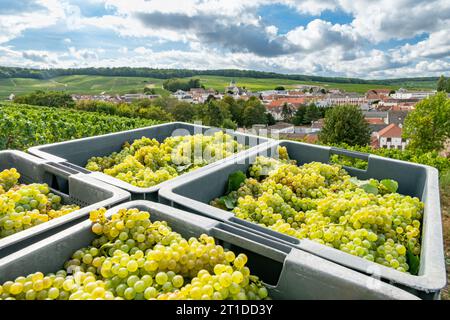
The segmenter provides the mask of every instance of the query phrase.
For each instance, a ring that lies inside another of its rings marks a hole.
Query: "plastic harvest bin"
[[[94,156],[106,156],[114,152],[118,152],[126,141],[131,142],[144,136],[150,138],[154,138],[160,142],[166,138],[172,136],[199,134],[204,134],[211,135],[215,132],[224,130],[210,127],[180,122],[174,122],[165,124],[115,133],[63,142],[51,144],[30,148],[28,152],[44,159],[52,161],[61,165],[69,167],[79,172],[86,173],[95,178],[129,191],[132,195],[132,199],[148,199],[153,200],[157,199],[157,192],[164,182],[154,186],[146,188],[137,187],[121,180],[100,172],[93,172],[84,168],[88,160]],[[224,132],[234,137],[236,141],[250,148],[243,152],[249,152],[253,148],[273,140],[267,138],[236,132],[229,129]],[[226,160],[223,159],[197,170],[202,170],[207,167],[216,165]]]
[[[93,179],[84,174],[73,174],[48,165],[45,161],[20,151],[0,151],[0,172],[5,169],[16,168],[21,175],[19,182],[27,184],[34,183],[47,183],[53,193],[61,196],[63,204],[77,204],[82,208],[68,214],[0,239],[0,257],[4,256],[68,227],[85,219],[91,210],[102,207],[110,207],[130,199],[130,193],[102,182]]]
[[[107,213],[108,217],[121,208],[135,208],[151,212],[151,221],[162,220],[167,221],[169,226],[175,231],[181,234],[186,238],[199,236],[204,233],[214,237],[224,248],[232,250],[237,253],[245,252],[248,256],[248,265],[252,273],[259,276],[268,287],[271,297],[277,299],[418,299],[416,297],[403,290],[343,267],[310,254],[263,237],[255,235],[215,220],[196,215],[157,203],[141,200],[122,204],[111,209]],[[95,237],[91,230],[91,222],[87,220],[0,260],[0,284],[21,275],[26,275],[38,271],[46,273],[55,272],[62,267],[64,263],[77,249],[88,246]]]
[[[268,147],[263,148],[249,155],[236,158],[206,171],[191,175],[183,179],[169,184],[161,190],[159,194],[161,202],[199,214],[205,215],[275,239],[279,241],[348,267],[382,279],[403,287],[422,298],[433,299],[439,298],[440,291],[446,284],[446,275],[445,268],[437,170],[432,167],[334,148],[289,141],[279,141]],[[301,240],[235,217],[232,213],[210,206],[209,201],[225,193],[229,174],[239,170],[246,172],[257,155],[273,156],[276,152],[278,145],[285,146],[291,159],[297,160],[298,165],[314,161],[327,163],[333,153],[368,160],[368,166],[366,170],[344,167],[351,175],[363,179],[373,178],[378,179],[390,178],[399,182],[399,193],[419,197],[425,204],[422,228],[422,246],[420,260],[420,268],[418,276],[400,272],[396,270],[318,243],[307,239]]]

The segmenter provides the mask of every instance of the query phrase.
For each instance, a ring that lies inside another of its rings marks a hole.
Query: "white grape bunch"
[[[47,184],[19,184],[20,174],[14,167],[0,172],[0,238],[3,238],[37,225],[70,213],[80,208],[75,205],[65,205],[61,203],[61,197],[50,192],[50,190]]]
[[[396,193],[398,184],[391,180],[374,180],[362,181],[352,177],[340,165],[313,162],[298,166],[293,161],[288,159],[286,147],[279,148],[280,159],[258,157],[249,169],[249,177],[242,182],[237,190],[231,191],[228,195],[212,200],[211,205],[231,211],[236,217],[253,222],[279,232],[301,239],[306,238],[400,271],[416,273],[417,265],[411,265],[409,259],[418,259],[421,248],[421,228],[424,204],[417,198]]]
[[[223,300],[227,299],[254,300],[268,299],[268,290],[256,276],[250,274],[250,269],[246,266],[248,258],[244,253],[237,254],[218,245],[213,237],[203,234],[197,238],[184,239],[180,234],[173,231],[165,221],[151,221],[149,212],[132,209],[121,209],[109,219],[105,218],[106,209],[102,208],[91,212],[92,232],[97,235],[90,246],[77,250],[64,265],[64,269],[45,275],[39,272],[17,278],[0,285],[0,300],[43,300],[47,299],[72,300],[180,300],[188,299],[205,300]]]
[[[221,159],[228,157],[237,152],[244,150],[245,146],[234,140],[232,136],[219,131],[210,136],[199,134],[193,135],[168,137],[161,144],[157,140],[144,137],[136,140],[131,144],[125,143],[121,151],[104,157],[93,157],[89,159],[86,165],[86,169],[93,171],[99,171],[131,184],[135,186],[144,188],[153,186],[165,181],[169,180],[182,174],[199,168]]]

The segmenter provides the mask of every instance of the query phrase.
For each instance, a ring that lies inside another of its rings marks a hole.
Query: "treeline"
[[[206,125],[234,129],[238,127],[250,127],[255,124],[273,124],[273,119],[266,113],[266,109],[259,99],[252,97],[246,101],[241,99],[236,100],[229,96],[221,100],[212,99],[202,104],[194,104],[183,102],[171,97],[165,97],[149,100],[150,99],[137,100],[131,103],[122,103],[118,104],[110,102],[96,101],[87,100],[75,102],[70,95],[55,91],[38,91],[36,92],[16,97],[14,102],[43,106],[63,107],[125,117],[150,119],[158,121],[177,121],[188,122],[201,121]]]
[[[123,67],[107,68],[80,68],[58,69],[35,69],[7,67],[0,67],[0,78],[23,78],[48,79],[59,76],[82,75],[109,76],[144,77],[163,79],[192,77],[204,75],[231,77],[272,78],[285,79],[303,81],[311,81],[341,83],[368,84],[393,85],[400,84],[406,81],[437,81],[438,77],[422,77],[393,79],[367,80],[355,78],[337,77],[327,77],[306,75],[290,74],[283,74],[250,70],[225,69],[211,70],[170,69],[142,68]]]
[[[70,94],[64,92],[58,91],[47,91],[40,90],[27,94],[15,97],[14,102],[18,104],[23,104],[43,106],[54,107],[66,107],[71,108],[75,106],[75,102],[72,98]]]
[[[200,79],[192,79],[186,80],[174,78],[175,79],[169,79],[164,81],[163,84],[163,88],[167,90],[172,92],[176,92],[178,90],[188,91],[192,88],[201,88],[202,86],[200,82]]]

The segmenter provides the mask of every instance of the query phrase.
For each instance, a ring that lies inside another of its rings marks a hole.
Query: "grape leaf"
[[[420,258],[412,253],[408,248],[407,253],[407,257],[409,268],[409,272],[414,275],[417,275],[419,271],[420,263]]]
[[[227,194],[233,191],[235,191],[239,189],[241,183],[245,181],[246,177],[246,175],[241,171],[237,171],[229,175],[228,182]]]
[[[377,195],[378,193],[378,188],[372,184],[371,183],[367,183],[360,186],[365,192],[370,193]]]
[[[397,181],[390,179],[384,179],[380,182],[389,192],[394,193],[396,192],[398,188],[398,184]]]
[[[233,198],[229,196],[223,196],[219,198],[219,201],[223,204],[224,204],[227,209],[231,210],[235,208],[236,204],[236,200]]]

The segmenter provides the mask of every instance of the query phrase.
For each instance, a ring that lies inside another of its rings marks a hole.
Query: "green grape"
[[[184,239],[181,235],[173,231],[165,221],[150,221],[150,213],[133,209],[122,209],[112,215],[110,219],[105,218],[106,209],[102,208],[91,212],[92,228],[97,237],[93,240],[92,245],[75,251],[72,256],[64,265],[64,269],[45,275],[39,272],[23,277],[18,277],[13,281],[8,281],[0,286],[0,299],[35,300],[53,299],[64,300],[109,300],[122,299],[131,300],[156,299],[163,300],[196,299],[215,300],[245,298],[256,298],[250,292],[263,288],[262,283],[250,273],[250,269],[246,267],[247,257],[243,254],[235,254],[216,244],[214,238],[204,234],[197,238]],[[137,237],[146,233],[146,240],[137,248]],[[126,232],[127,238],[124,243],[120,238],[121,232]],[[127,251],[121,250],[127,245]]]
[[[200,134],[187,136],[168,137],[161,144],[157,140],[144,137],[137,139],[131,144],[125,143],[121,151],[112,153],[108,156],[102,157],[93,157],[87,161],[86,168],[89,170],[102,172],[124,181],[138,187],[150,187],[175,177],[179,175],[196,169],[245,149],[245,146],[238,143],[229,135],[219,132],[217,132],[212,135],[208,136]],[[142,235],[136,241],[142,242]]]
[[[314,241],[401,271],[409,270],[406,257],[408,251],[417,256],[420,254],[421,232],[420,228],[423,215],[424,204],[417,198],[402,195],[387,189],[387,184],[377,180],[360,181],[352,177],[339,165],[313,162],[298,166],[288,156],[286,148],[278,148],[279,159],[258,156],[249,169],[250,178],[246,179],[237,191],[232,191],[228,196],[237,204],[231,211],[237,217],[266,227],[299,239],[307,238]],[[234,261],[236,268],[241,268],[242,261],[225,254],[225,261]],[[211,205],[228,210],[221,200],[220,197],[211,201]],[[364,184],[369,184],[377,188],[377,194],[368,192],[363,188]],[[229,279],[222,275],[221,282],[229,286]],[[396,182],[391,182],[391,186],[397,187]],[[221,272],[214,270],[216,274]]]
[[[18,232],[70,213],[80,208],[78,206],[61,204],[61,198],[52,194],[46,184],[31,184],[27,185],[18,183],[20,175],[15,168],[0,172],[0,238],[6,237]]]

